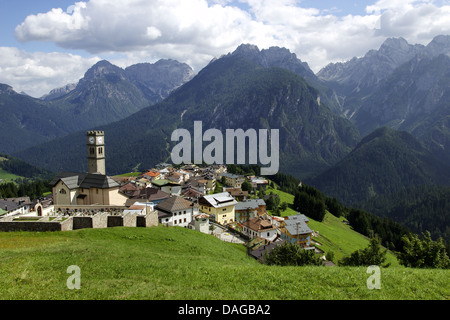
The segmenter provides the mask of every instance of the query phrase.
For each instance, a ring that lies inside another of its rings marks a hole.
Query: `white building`
[[[252,239],[257,237],[265,239],[269,241],[274,241],[277,237],[277,228],[272,225],[268,220],[263,219],[260,217],[255,217],[242,223],[243,229],[243,233],[248,236]]]
[[[187,227],[190,222],[192,221],[194,214],[198,213],[198,206],[192,202],[180,197],[176,196],[172,196],[158,203],[155,208],[158,212],[158,217],[159,223],[164,225],[173,226]]]

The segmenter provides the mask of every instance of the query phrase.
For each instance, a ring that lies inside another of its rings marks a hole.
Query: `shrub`
[[[404,243],[403,252],[400,253],[399,258],[399,262],[407,267],[424,268],[450,268],[450,261],[446,251],[445,243],[441,237],[437,241],[433,241],[429,232],[427,231],[420,237],[416,234],[408,234],[403,236],[402,240]]]
[[[383,250],[380,245],[380,240],[377,238],[372,238],[368,247],[364,249],[355,251],[349,256],[344,258],[339,261],[339,265],[344,266],[367,266],[374,265],[381,266],[385,262],[386,258],[387,249]],[[385,267],[389,266],[389,264],[383,266]]]
[[[313,250],[305,250],[298,245],[294,243],[283,242],[285,243],[276,247],[269,253],[266,252],[263,259],[264,263],[268,265],[289,266],[318,265],[323,265],[322,260],[317,256]]]

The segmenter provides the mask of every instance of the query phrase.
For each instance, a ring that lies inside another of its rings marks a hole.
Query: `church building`
[[[119,206],[117,207],[125,206],[128,197],[119,192],[120,185],[111,178],[106,176],[104,131],[87,131],[87,153],[88,173],[82,173],[61,172],[51,183],[55,208],[63,206],[101,206],[110,207]]]

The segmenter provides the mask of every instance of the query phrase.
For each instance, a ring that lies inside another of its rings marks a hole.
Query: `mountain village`
[[[176,167],[165,163],[160,164],[139,174],[115,176],[111,177],[106,175],[105,156],[105,135],[103,131],[87,131],[87,151],[88,173],[61,172],[51,181],[52,193],[43,198],[31,202],[28,197],[5,199],[0,199],[0,207],[3,213],[0,217],[0,231],[64,231],[88,228],[103,228],[119,226],[132,227],[150,227],[158,225],[187,228],[215,236],[223,241],[246,244],[250,255],[257,259],[262,259],[264,253],[285,242],[297,243],[306,250],[318,250],[311,244],[313,232],[308,225],[309,219],[303,214],[283,218],[269,214],[265,203],[271,197],[278,197],[273,194],[265,195],[255,190],[267,190],[268,180],[260,177],[239,175],[228,173],[226,165],[213,165],[199,166],[191,164]],[[241,189],[244,183],[251,184],[251,192]]]

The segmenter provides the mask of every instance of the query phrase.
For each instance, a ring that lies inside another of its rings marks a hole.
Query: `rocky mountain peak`
[[[124,70],[116,66],[105,60],[103,60],[98,62],[89,69],[88,70],[85,74],[84,79],[86,80],[90,80],[102,77],[103,76],[109,74],[115,74],[123,76],[124,72]]]
[[[16,93],[11,86],[10,86],[6,84],[1,84],[0,82],[0,94],[12,94]]]
[[[135,82],[139,82],[147,86],[163,85],[165,87],[172,89],[181,85],[192,79],[194,76],[194,71],[189,65],[170,59],[161,59],[154,63],[141,63],[130,66],[125,69],[125,73],[130,80]]]
[[[436,37],[427,45],[426,49],[428,53],[432,56],[436,56],[442,54],[450,55],[450,35],[440,35]]]
[[[386,53],[393,51],[407,51],[409,50],[411,46],[404,38],[400,37],[398,38],[390,38],[386,39],[380,47],[379,52]]]
[[[48,101],[56,99],[70,92],[76,88],[77,84],[75,83],[71,84],[68,84],[62,87],[53,89],[49,93],[45,95],[40,98],[42,100]]]
[[[260,50],[256,45],[248,44],[242,44],[230,55],[234,56],[238,56],[246,58],[265,68],[276,67],[280,67],[288,70],[310,80],[316,80],[316,77],[306,62],[302,62],[297,56],[288,49],[274,46],[267,49]]]
[[[420,45],[411,45],[403,38],[388,38],[383,43],[378,50],[370,50],[362,58],[354,58],[347,62],[339,64],[330,64],[318,72],[319,78],[330,81],[336,81],[342,84],[351,86],[353,91],[355,87],[357,90],[370,87],[389,76],[396,68],[412,59],[412,58],[424,50],[424,46]]]
[[[232,54],[233,55],[242,55],[246,56],[251,55],[258,55],[260,52],[259,48],[255,45],[249,44],[240,44]]]

